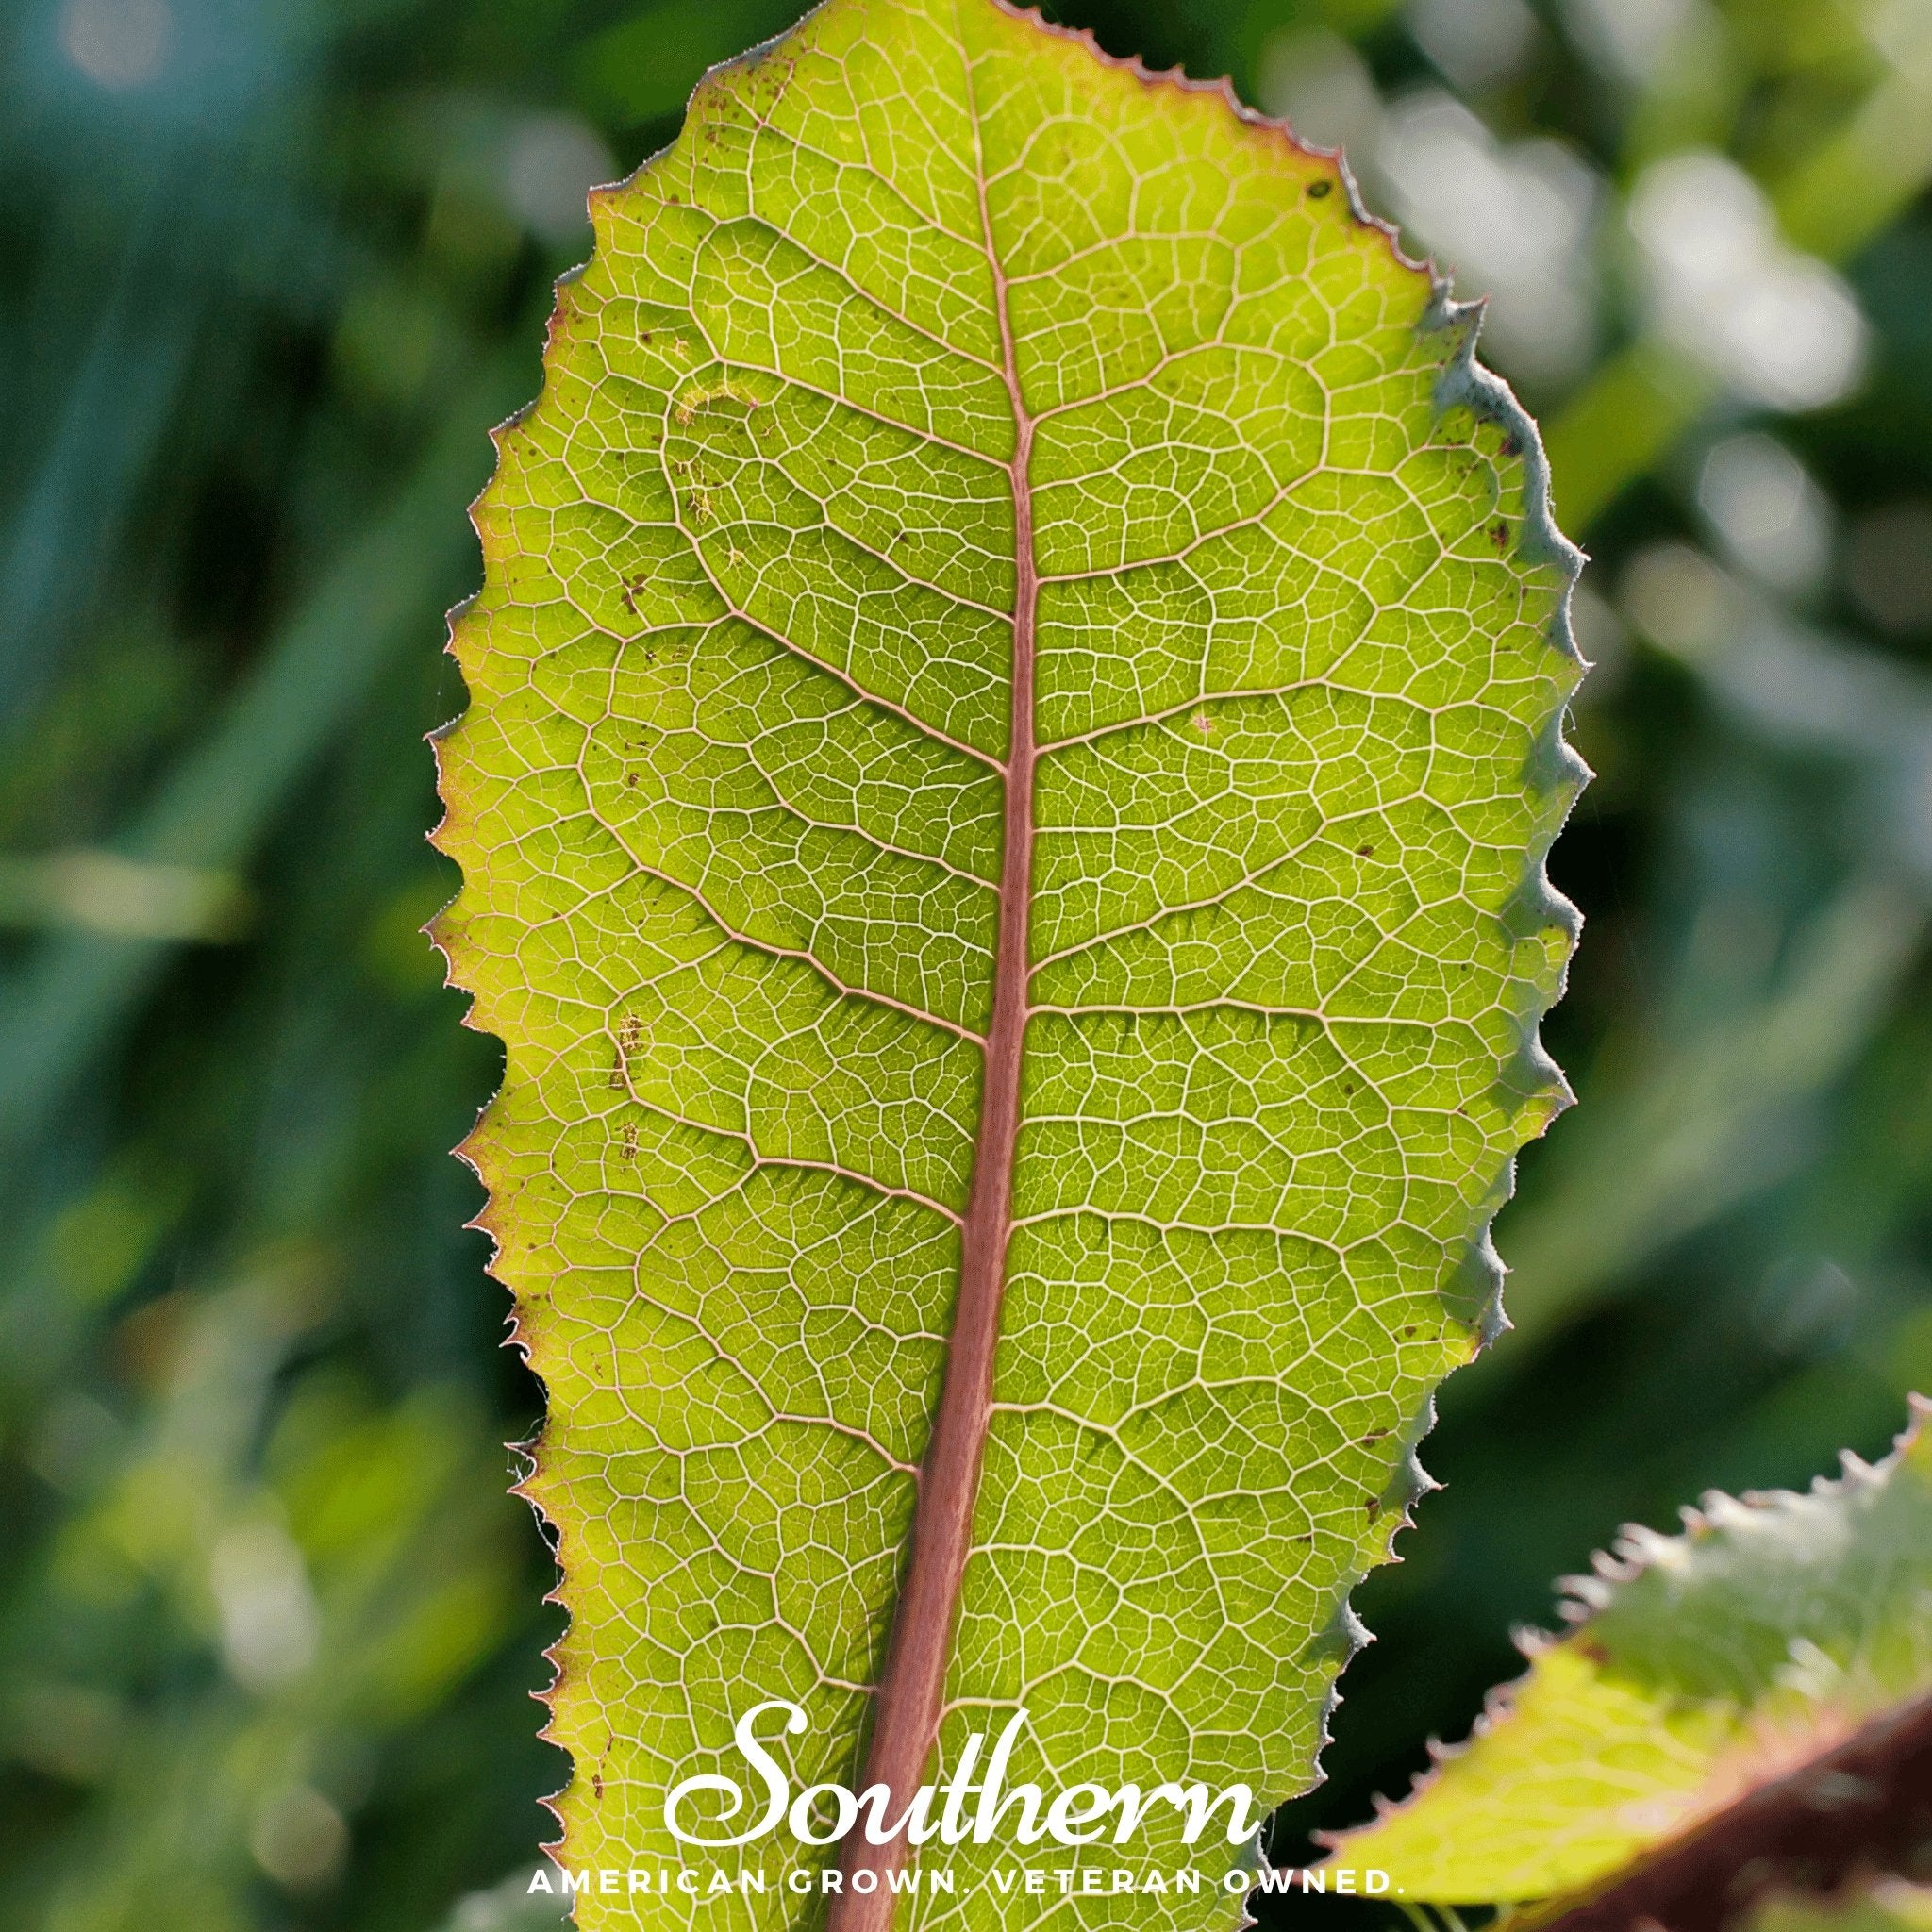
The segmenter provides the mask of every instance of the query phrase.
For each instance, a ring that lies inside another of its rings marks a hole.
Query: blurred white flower
[[[603,140],[583,122],[567,115],[533,115],[520,122],[510,132],[503,156],[503,193],[511,214],[544,240],[568,242],[588,227],[587,195],[591,188],[612,181],[618,167]]]
[[[1627,220],[1642,252],[1654,327],[1685,353],[1703,364],[1745,400],[1787,410],[1816,408],[1842,398],[1857,381],[1864,361],[1866,328],[1855,297],[1826,265],[1788,246],[1777,235],[1770,208],[1757,186],[1733,163],[1713,152],[1692,151],[1669,157],[1644,171],[1631,196]]]
[[[348,1847],[348,1829],[339,1810],[326,1797],[307,1784],[297,1784],[273,1794],[260,1806],[250,1833],[250,1849],[261,1870],[285,1888],[302,1890],[324,1884],[338,1874]]]
[[[1932,75],[1932,8],[1924,0],[1882,0],[1865,11],[1862,24],[1869,42],[1900,72],[1909,77],[1922,80]]]
[[[220,1616],[223,1649],[230,1673],[244,1687],[260,1692],[298,1676],[314,1658],[319,1633],[318,1611],[300,1552],[282,1527],[263,1521],[228,1530],[216,1544],[210,1560],[210,1582]]]
[[[137,87],[157,76],[164,66],[174,36],[174,20],[166,0],[68,0],[59,12],[58,32],[62,50],[83,75],[103,88],[117,92]]]
[[[1523,60],[1538,32],[1538,22],[1524,0],[1408,0],[1407,22],[1412,38],[1448,80],[1464,92],[1477,89],[1510,74]]]
[[[1698,25],[1707,9],[1697,0],[1563,0],[1563,22],[1573,40],[1601,68],[1632,84],[1641,85],[1653,77],[1689,32]]]
[[[1713,446],[1704,461],[1697,488],[1697,501],[1723,550],[1740,567],[1774,590],[1790,594],[1811,587],[1821,579],[1829,558],[1832,533],[1830,504],[1799,460],[1785,446],[1769,436],[1754,433],[1730,436]]]
[[[1750,608],[1743,589],[1700,551],[1681,541],[1671,541],[1651,545],[1639,553],[1624,571],[1617,590],[1623,612],[1638,631],[1671,651],[1694,662],[1724,647],[1738,634]]]
[[[1537,139],[1502,146],[1475,114],[1441,92],[1430,90],[1407,96],[1393,107],[1379,154],[1381,168],[1403,223],[1458,279],[1458,293],[1491,295],[1484,349],[1504,370],[1544,380],[1559,380],[1579,369],[1594,345],[1594,278],[1590,246],[1600,195],[1599,178],[1584,160],[1557,142]]]
[[[1311,145],[1343,149],[1357,170],[1372,158],[1380,136],[1383,108],[1374,80],[1357,52],[1338,35],[1319,29],[1278,32],[1264,46],[1258,68],[1259,99],[1266,112],[1287,120],[1295,135]]]

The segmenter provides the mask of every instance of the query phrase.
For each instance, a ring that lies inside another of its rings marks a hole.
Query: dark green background
[[[536,1524],[503,1489],[540,1397],[503,1340],[472,1177],[447,1156],[497,1077],[417,928],[455,887],[422,838],[436,812],[424,734],[461,707],[441,616],[479,574],[461,508],[488,474],[485,425],[534,392],[550,280],[588,248],[580,189],[661,145],[701,68],[791,22],[774,0],[15,0],[0,35],[0,1924],[56,1932],[507,1925],[508,1907],[473,1896],[529,1870],[564,1761],[535,1740],[551,1570]],[[1327,1789],[1291,1809],[1279,1847],[1404,1784],[1431,1732],[1457,1737],[1514,1660],[1511,1625],[1550,1619],[1553,1583],[1633,1518],[1663,1525],[1705,1487],[1804,1483],[1844,1446],[1879,1454],[1932,1370],[1932,1015],[1924,999],[1932,862],[1932,28],[1924,4],[1682,0],[1647,55],[1606,44],[1585,0],[1541,10],[1497,64],[1514,0],[1152,0],[1067,8],[1111,49],[1212,75],[1359,142],[1372,201],[1405,208],[1401,133],[1425,108],[1474,156],[1596,187],[1572,255],[1513,266],[1437,209],[1408,231],[1461,268],[1460,290],[1572,288],[1589,341],[1504,359],[1555,433],[1559,509],[1593,555],[1585,643],[1602,658],[1574,731],[1598,772],[1553,867],[1590,922],[1569,998],[1546,1031],[1584,1104],[1524,1159],[1522,1197],[1498,1224],[1519,1330],[1450,1387],[1424,1460],[1446,1486],[1357,1603],[1379,1641],[1348,1673]],[[1863,377],[1835,401],[1788,413],[1657,320],[1625,203],[1653,166],[1689,149],[1724,154],[1764,188],[1791,242],[1834,260],[1864,316]]]

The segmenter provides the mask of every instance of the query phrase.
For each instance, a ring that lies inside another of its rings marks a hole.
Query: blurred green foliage
[[[40,1932],[511,1926],[562,1760],[535,1740],[551,1571],[540,1531],[504,1485],[541,1398],[502,1340],[472,1179],[446,1154],[494,1084],[494,1043],[469,1033],[418,928],[454,886],[421,839],[435,811],[425,734],[460,708],[439,617],[477,577],[461,509],[489,470],[484,427],[534,391],[549,282],[589,245],[581,192],[664,142],[701,67],[790,24],[783,0],[20,0],[0,24],[0,1922]],[[1843,1445],[1876,1454],[1932,1370],[1932,0],[1067,0],[1112,50],[1219,74],[1320,141],[1345,140],[1372,203],[1492,304],[1490,350],[1549,426],[1565,524],[1596,555],[1578,615],[1595,658],[1575,736],[1599,774],[1553,866],[1590,921],[1571,995],[1547,1032],[1586,1104],[1524,1162],[1522,1197],[1498,1225],[1518,1330],[1450,1386],[1425,1459],[1447,1483],[1358,1605],[1381,1640],[1347,1676],[1327,1787],[1283,1816],[1278,1853],[1405,1782],[1430,1730],[1457,1735],[1512,1658],[1509,1625],[1548,1618],[1549,1582],[1633,1517],[1661,1524],[1701,1487],[1804,1482]]]

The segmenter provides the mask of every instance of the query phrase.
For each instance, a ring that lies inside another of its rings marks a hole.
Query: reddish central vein
[[[1010,465],[1016,564],[1008,739],[993,985],[974,1170],[962,1229],[959,1288],[940,1405],[920,1471],[908,1560],[883,1672],[876,1691],[862,1788],[886,1787],[885,1820],[900,1820],[916,1790],[935,1744],[991,1413],[994,1365],[1010,1235],[1024,1039],[1028,1012],[1029,934],[1034,832],[1036,613],[1038,599],[1030,475],[1033,424],[1022,395],[1005,278],[992,242],[983,168],[979,172],[980,213],[997,307],[1005,376],[1017,433]],[[832,1902],[827,1932],[890,1932],[895,1899],[886,1878],[905,1865],[908,1849],[903,1834],[876,1846],[857,1832],[844,1842],[844,1889]],[[852,1875],[864,1869],[876,1874],[874,1891],[853,1892]]]

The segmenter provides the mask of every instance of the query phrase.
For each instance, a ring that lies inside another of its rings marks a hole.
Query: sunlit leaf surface
[[[1559,983],[1573,924],[1540,867],[1576,783],[1556,720],[1579,670],[1560,613],[1575,558],[1550,530],[1527,419],[1468,358],[1473,327],[1354,206],[1337,167],[1207,90],[1158,80],[986,0],[834,0],[788,37],[708,78],[675,146],[595,202],[596,256],[562,291],[541,401],[502,436],[502,466],[479,510],[488,582],[455,629],[473,705],[442,747],[449,850],[467,881],[440,932],[482,1025],[508,1041],[507,1085],[468,1146],[553,1416],[528,1491],[558,1530],[571,1623],[552,1707],[577,1770],[562,1806],[570,1867],[669,1860],[665,1788],[702,1772],[747,1775],[728,1744],[735,1716],[764,1698],[795,1698],[811,1726],[782,1744],[797,1783],[941,1777],[969,1735],[1031,1713],[1008,1782],[1247,1785],[1267,1805],[1307,1785],[1333,1678],[1354,1641],[1344,1596],[1403,1520],[1430,1390],[1493,1319],[1487,1228],[1516,1149],[1560,1097],[1534,1028]],[[958,1894],[901,1907],[904,1923],[1019,1923],[1041,1904],[984,1889],[1011,1843],[922,1850]],[[708,1923],[817,1924],[827,1908],[777,1888],[801,1851],[783,1829],[741,1855],[774,1890],[708,1907]],[[1219,1878],[1240,1854],[1212,1833],[1189,1849],[1173,1810],[1151,1814],[1126,1858]],[[1076,1899],[1081,1922],[1200,1923],[1199,1899]],[[666,1923],[697,1904],[597,1897],[580,1924]]]

